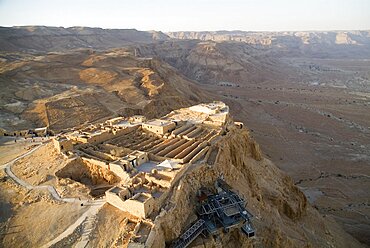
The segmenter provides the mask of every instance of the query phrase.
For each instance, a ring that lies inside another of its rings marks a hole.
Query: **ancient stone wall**
[[[110,192],[106,192],[106,201],[110,204],[118,208],[123,211],[126,211],[138,217],[143,218],[147,218],[153,210],[153,208],[155,204],[154,200],[151,196],[143,202],[138,199],[139,198],[141,193],[140,193],[129,199],[125,200],[122,199],[122,198],[115,194]]]

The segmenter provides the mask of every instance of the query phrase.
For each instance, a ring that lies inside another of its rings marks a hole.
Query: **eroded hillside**
[[[79,125],[84,123],[119,115],[132,114],[142,114],[152,117],[164,114],[175,108],[185,106],[206,98],[199,91],[195,90],[195,85],[175,72],[171,67],[154,59],[137,58],[127,51],[122,49],[103,52],[96,52],[89,50],[82,50],[66,53],[50,53],[42,56],[2,53],[2,71],[0,77],[2,90],[1,95],[2,120],[1,126],[6,129],[26,129],[32,127],[48,126],[55,131]]]
[[[241,31],[189,32],[169,32],[168,36],[172,38],[181,39],[194,39],[206,41],[226,42],[231,41],[273,48],[277,55],[303,56],[325,58],[329,56],[337,58],[344,57],[368,58],[370,50],[370,34],[369,30],[357,31],[353,31],[297,31],[275,32],[251,32]]]

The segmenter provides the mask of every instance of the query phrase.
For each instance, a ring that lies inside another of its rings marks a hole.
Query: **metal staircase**
[[[200,219],[196,222],[182,234],[178,240],[174,243],[173,248],[184,248],[188,246],[192,241],[198,237],[201,232],[205,229],[205,221],[202,219]]]
[[[199,219],[189,228],[174,242],[173,242],[171,247],[176,248],[184,248],[190,245],[190,243],[198,237],[201,232],[205,231],[204,234],[208,234],[214,235],[222,229],[224,232],[228,232],[231,228],[241,227],[242,232],[248,236],[246,237],[251,237],[255,236],[255,230],[251,222],[253,216],[245,207],[245,201],[237,194],[232,191],[230,187],[223,180],[219,179],[216,182],[217,194],[203,194],[207,197],[204,197],[200,192],[199,201],[200,206],[197,207],[197,214]]]

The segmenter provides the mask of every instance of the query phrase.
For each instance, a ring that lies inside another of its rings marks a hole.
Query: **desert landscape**
[[[232,31],[208,32],[163,32],[76,27],[72,28],[26,26],[0,29],[0,91],[1,165],[1,247],[175,247],[199,217],[194,203],[200,190],[221,191],[214,183],[221,178],[246,202],[246,208],[254,217],[250,220],[256,233],[252,239],[236,228],[213,235],[195,237],[188,247],[276,247],[366,247],[370,245],[370,191],[370,82],[370,31],[286,32],[254,32]],[[144,152],[148,158],[144,167],[135,164],[132,171],[125,162],[130,156],[143,157],[134,151]],[[132,211],[128,204],[132,197],[145,204],[156,204],[143,213]],[[158,134],[147,126],[158,124],[167,120],[175,126]],[[181,165],[162,171],[149,166],[162,164],[166,159]],[[226,107],[218,107],[217,114],[210,114],[215,106],[227,106],[227,118],[219,120]],[[99,140],[93,139],[106,131],[109,135]],[[207,102],[200,112],[194,106]],[[126,200],[117,204],[115,194]],[[33,224],[26,225],[24,219]]]
[[[368,196],[363,186],[369,187],[369,142],[370,138],[369,93],[370,82],[369,77],[370,60],[368,32],[310,32],[262,33],[240,32],[179,32],[169,34],[170,37],[187,40],[187,47],[183,41],[173,43],[177,48],[174,54],[165,49],[167,42],[147,48],[150,54],[161,57],[189,77],[201,83],[200,87],[217,98],[229,103],[235,117],[245,123],[251,129],[253,136],[261,146],[266,156],[290,176],[306,195],[311,204],[323,214],[333,216],[349,233],[368,244],[369,222],[368,224],[369,209]],[[193,39],[201,40],[196,43]],[[150,53],[151,48],[155,53]]]

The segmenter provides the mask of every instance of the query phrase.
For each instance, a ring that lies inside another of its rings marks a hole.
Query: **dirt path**
[[[105,199],[100,199],[92,201],[82,200],[78,198],[62,198],[53,186],[46,185],[40,186],[34,186],[26,182],[19,178],[12,172],[11,167],[15,162],[31,154],[37,150],[45,144],[42,143],[38,143],[38,146],[29,151],[24,154],[1,166],[0,169],[5,169],[5,173],[15,181],[16,183],[29,190],[48,190],[52,197],[56,200],[71,203],[77,203],[86,205],[91,207],[80,217],[61,234],[57,237],[43,246],[41,247],[49,247],[53,245],[72,234],[76,228],[82,224],[87,221],[92,223],[87,223],[85,228],[83,230],[83,239],[77,243],[77,247],[81,248],[86,247],[89,241],[89,236],[94,227],[93,224],[95,220],[96,215],[99,211],[101,207],[106,203]]]
[[[38,186],[34,186],[24,181],[18,177],[12,172],[11,167],[15,162],[31,154],[37,150],[42,146],[43,146],[43,143],[38,143],[38,146],[34,148],[26,153],[14,159],[6,164],[1,166],[1,169],[5,169],[5,173],[10,177],[18,184],[24,187],[29,190],[48,190],[49,192],[55,200],[72,203],[73,202],[79,202],[84,203],[87,201],[82,201],[77,198],[61,198],[54,187],[52,186],[46,185]]]
[[[42,143],[35,143],[37,146],[38,144],[38,146],[25,153],[20,156],[19,156],[11,161],[5,164],[0,166],[0,169],[3,169],[9,166],[10,166],[20,159],[25,157],[26,156],[27,156],[35,151],[41,147]]]
[[[91,221],[94,222],[96,216],[100,209],[105,203],[105,199],[100,199],[87,204],[91,206],[81,217],[76,220],[76,222],[71,225],[62,233],[57,237],[41,247],[43,248],[47,248],[55,244],[72,234],[76,228],[82,224],[87,221]],[[82,236],[84,236],[82,240],[77,243],[75,247],[83,248],[87,245],[89,241],[88,237],[91,232],[93,230],[93,226],[92,225],[89,229],[85,228],[83,230]]]

